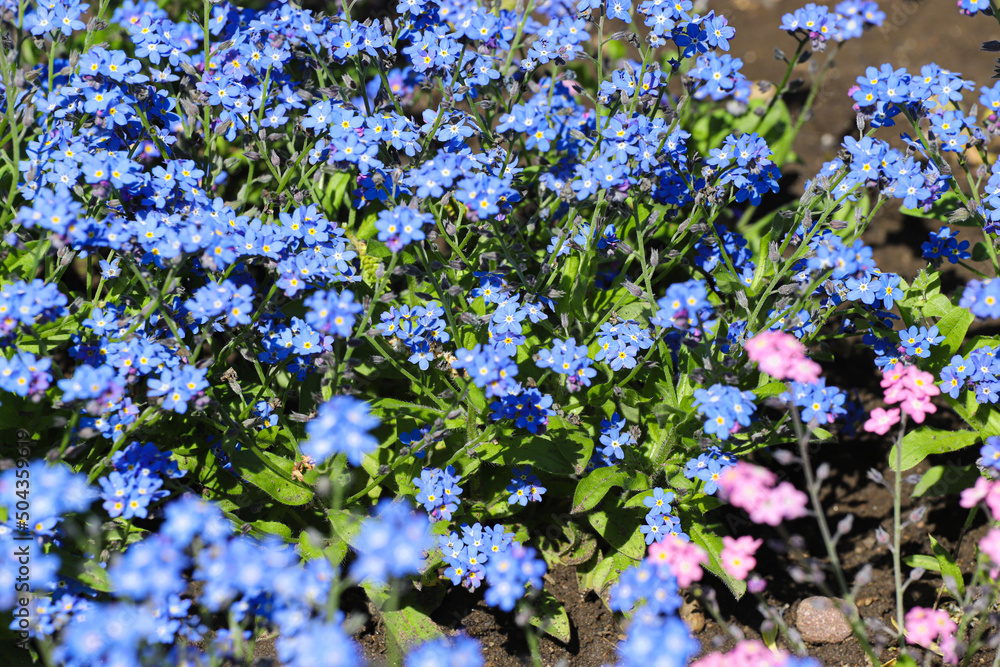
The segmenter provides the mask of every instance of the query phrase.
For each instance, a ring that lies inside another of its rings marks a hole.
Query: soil
[[[977,80],[977,86],[989,84],[995,56],[979,50],[979,44],[1000,34],[994,19],[962,17],[952,2],[885,0],[879,3],[888,16],[886,26],[843,46],[795,146],[802,163],[785,171],[796,179],[792,192],[837,153],[843,136],[856,131],[854,114],[846,91],[867,66],[888,63],[913,70],[932,61]],[[865,476],[870,468],[878,469],[890,485],[894,479],[886,463],[889,446],[887,439],[868,436],[825,445],[814,456],[814,465],[825,462],[832,466],[822,497],[831,528],[848,513],[855,515],[853,529],[837,547],[850,582],[866,563],[874,566],[871,582],[861,587],[856,596],[861,617],[878,621],[891,630],[894,625],[895,594],[891,552],[875,540],[877,526],[892,532],[892,498],[889,490]],[[615,663],[615,648],[625,629],[594,593],[580,593],[574,568],[562,567],[549,571],[544,586],[566,607],[572,626],[572,638],[565,644],[545,635],[539,642],[544,665],[592,667]],[[795,43],[777,30],[782,14],[800,6],[771,0],[729,0],[710,3],[738,31],[729,51],[745,61],[744,73],[756,80],[780,81],[785,65],[771,57],[776,44],[791,52]],[[464,632],[482,642],[487,665],[498,667],[531,665],[528,647],[514,617],[486,606],[480,595],[453,587],[432,617],[445,629]],[[814,583],[796,584],[787,572],[790,565],[802,561],[794,552],[828,562],[814,521],[804,520],[788,524],[789,541],[774,531],[763,531],[768,545],[759,552],[758,571],[768,581],[764,599],[791,625],[798,601],[819,593]],[[944,222],[908,218],[887,209],[874,220],[864,240],[873,246],[878,267],[910,279],[925,265],[918,246]],[[903,554],[931,554],[930,533],[949,551],[955,548],[966,516],[954,497],[909,500],[909,486],[904,484],[904,514],[923,504],[927,514],[903,531]],[[752,595],[738,602],[708,573],[705,583],[717,589],[721,615],[732,628],[750,638],[759,638],[763,618]],[[830,667],[856,667],[870,664],[854,637],[837,645],[808,646],[809,653]],[[841,387],[856,387],[868,405],[880,394],[869,367],[858,368],[857,377],[847,376],[842,366],[829,381]],[[385,661],[386,636],[379,624],[369,620],[358,636],[367,658],[378,664]],[[935,603],[942,580],[929,572],[906,591],[906,605]],[[735,641],[711,618],[696,635],[705,650],[731,647]],[[986,530],[981,521],[963,537],[956,560],[967,572],[975,557],[975,543]],[[794,116],[808,89],[811,63],[798,66],[795,75],[805,79],[804,90],[790,100]],[[960,428],[946,407],[928,421],[939,428]],[[895,648],[887,640],[880,649],[882,664],[896,656]],[[945,280],[958,284],[970,275],[949,267]],[[990,665],[994,657],[992,651],[979,655],[972,665]],[[270,641],[259,645],[261,658],[274,658]],[[932,458],[906,476],[920,473],[939,461]],[[803,480],[792,471],[787,477],[803,489]],[[963,464],[976,458],[970,451]],[[790,648],[782,637],[777,645]],[[813,57],[822,64],[823,53]]]

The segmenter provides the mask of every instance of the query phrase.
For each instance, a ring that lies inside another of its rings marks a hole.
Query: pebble
[[[801,634],[804,641],[815,644],[838,643],[843,641],[850,636],[852,631],[850,625],[840,609],[841,600],[818,596],[814,596],[801,601],[796,613],[796,627]]]
[[[699,609],[698,603],[695,601],[685,602],[680,611],[680,617],[686,623],[693,634],[697,634],[704,629],[706,622],[705,616]]]

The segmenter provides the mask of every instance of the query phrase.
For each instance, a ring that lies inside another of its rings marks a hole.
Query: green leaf
[[[301,483],[293,480],[291,475],[295,462],[290,458],[280,456],[272,452],[250,447],[229,453],[234,469],[250,483],[280,503],[287,505],[302,505],[307,503],[313,498],[313,492]]]
[[[381,398],[371,402],[372,413],[378,415],[399,416],[400,410],[415,411],[418,413],[429,413],[437,415],[444,416],[445,412],[438,408],[392,398]]]
[[[284,521],[273,521],[260,520],[250,523],[251,531],[257,538],[267,534],[276,535],[288,541],[291,537],[291,529]]]
[[[925,472],[921,479],[915,486],[911,497],[938,496],[954,494],[972,486],[980,475],[976,466],[971,464],[966,466],[950,466],[944,465],[932,467]]]
[[[549,591],[539,591],[537,597],[531,602],[534,613],[529,620],[531,624],[564,643],[569,642],[571,638],[571,628],[568,616],[563,604],[556,599]]]
[[[731,576],[722,565],[721,556],[723,545],[721,537],[709,531],[697,522],[693,521],[689,527],[689,534],[692,540],[707,551],[709,558],[709,562],[706,568],[722,580],[738,600],[746,593],[746,583]]]
[[[78,557],[67,552],[58,552],[63,561],[63,565],[68,574],[82,583],[98,591],[105,592],[111,592],[113,588],[110,578],[106,570],[101,568],[97,560]]]
[[[575,490],[571,512],[575,514],[587,511],[595,507],[605,496],[613,486],[622,486],[627,478],[626,473],[620,469],[620,466],[609,466],[602,468],[598,468],[580,481]]]
[[[607,540],[616,551],[638,561],[643,559],[646,551],[645,538],[641,531],[635,513],[626,510],[614,509],[606,512],[602,511],[591,512],[587,516],[588,520],[597,533]]]
[[[899,212],[909,216],[921,218],[926,218],[934,220],[947,220],[955,210],[965,207],[958,195],[953,191],[946,192],[926,211],[922,208],[917,208],[913,209],[901,207]],[[974,223],[974,218],[970,218],[969,221],[953,223],[958,225],[971,226],[970,221]]]
[[[331,510],[329,514],[333,538],[330,545],[323,551],[334,565],[338,565],[343,561],[347,554],[349,547],[353,542],[361,528],[361,517],[355,515],[346,510],[335,511]]]
[[[770,623],[763,627],[761,633],[761,638],[764,643],[771,651],[778,652],[778,647],[776,642],[778,634],[778,625],[774,623]]]
[[[412,646],[444,636],[439,626],[424,612],[402,601],[399,608],[395,610],[382,610],[389,598],[387,586],[364,583],[362,585],[372,603],[380,612],[387,631],[388,639],[388,664],[400,664],[403,657]]]
[[[956,308],[951,302],[950,298],[943,294],[935,294],[927,300],[922,307],[924,315],[932,317],[937,317],[941,318],[946,316]]]
[[[346,192],[354,179],[349,172],[341,171],[332,175],[327,187],[323,202],[324,207],[329,214],[340,208]]]
[[[978,433],[964,430],[956,431],[948,431],[937,429],[927,426],[921,426],[906,434],[902,441],[902,472],[914,467],[930,455],[955,451],[971,445],[977,441],[980,437]],[[897,471],[897,461],[896,444],[889,453],[889,462],[892,470]]]
[[[960,600],[964,597],[965,591],[965,586],[963,576],[961,570],[948,551],[941,546],[933,536],[929,534],[933,553],[940,567],[940,571],[945,582],[945,585],[949,592],[956,600]],[[954,588],[949,585],[949,580],[954,580]]]
[[[832,433],[825,429],[818,427],[814,427],[812,431],[813,440],[817,440],[824,441],[833,439]]]
[[[752,390],[758,400],[778,395],[788,390],[787,386],[784,382],[778,381],[764,382],[769,376],[761,372],[759,381],[761,385]]]
[[[988,261],[990,258],[988,250],[984,242],[977,242],[973,247],[971,254],[972,256],[972,260],[976,262],[981,262]]]
[[[578,429],[555,429],[541,435],[532,436],[523,440],[518,446],[504,450],[504,461],[511,465],[529,463],[539,470],[558,475],[565,476],[579,474],[584,471],[593,451],[594,443],[590,436]]]
[[[298,552],[307,560],[312,560],[323,556],[322,543],[319,533],[313,530],[307,529],[301,531],[298,540]]]
[[[956,307],[936,323],[940,332],[946,338],[941,345],[949,350],[949,354],[954,355],[961,347],[969,327],[974,320],[974,316],[970,310],[965,308]]]
[[[980,437],[984,440],[990,436],[1000,435],[1000,411],[994,409],[991,404],[982,405],[977,400],[975,392],[967,391],[964,401],[953,399],[949,396],[944,396],[946,401],[964,421],[979,432]]]
[[[635,561],[622,553],[613,553],[602,558],[599,552],[594,556],[595,564],[588,570],[581,567],[582,573],[580,584],[581,590],[592,590],[604,599],[606,591],[619,579],[622,572],[635,565]]]
[[[912,568],[921,568],[929,571],[940,572],[940,565],[934,557],[921,554],[902,557],[902,562]]]

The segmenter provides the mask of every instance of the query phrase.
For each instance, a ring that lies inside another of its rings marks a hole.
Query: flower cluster
[[[516,363],[509,356],[493,347],[484,347],[478,343],[472,348],[459,349],[451,362],[452,369],[464,369],[477,387],[484,388],[487,397],[501,397],[507,394],[516,387],[516,377],[518,370]]]
[[[650,320],[651,324],[665,328],[671,328],[686,332],[693,328],[695,329],[707,323],[712,315],[713,308],[708,296],[706,284],[700,280],[692,280],[684,283],[676,283],[667,288],[665,296],[657,301],[658,310]],[[690,332],[697,336],[697,331]]]
[[[460,480],[456,475],[454,466],[449,465],[444,470],[424,468],[419,477],[411,480],[417,489],[416,500],[428,512],[432,521],[445,520],[450,521],[453,513],[457,511],[463,489],[457,485]]]
[[[996,403],[1000,396],[1000,360],[996,358],[997,347],[981,346],[976,348],[965,357],[954,355],[946,366],[941,369],[939,387],[941,392],[956,400],[964,389],[972,390],[976,402],[983,405]]]
[[[964,308],[968,308],[978,319],[1000,319],[1000,279],[987,279],[983,280],[973,279],[966,286],[962,294],[959,305]]]
[[[819,667],[820,663],[815,658],[794,656],[784,650],[776,648],[770,648],[758,640],[743,640],[738,642],[733,649],[725,653],[714,653],[701,658],[691,663],[691,667]]]
[[[433,537],[431,533],[431,523],[427,516],[413,512],[405,501],[382,500],[375,507],[371,518],[363,522],[355,543],[360,557],[351,565],[350,574],[357,580],[369,579],[377,583],[387,583],[392,579],[417,574],[423,569],[424,554],[433,548]]]
[[[671,514],[672,510],[671,504],[675,497],[674,493],[658,487],[652,490],[652,494],[643,499],[643,504],[648,509],[645,519],[645,525],[640,527],[640,532],[644,534],[647,545],[661,541],[669,536],[687,541],[690,537],[682,532],[679,518]]]
[[[30,591],[39,594],[58,589],[61,558],[54,552],[47,552],[43,547],[59,534],[59,526],[66,515],[85,511],[98,496],[87,482],[86,475],[74,472],[63,464],[49,465],[40,459],[0,472],[0,504],[9,519],[0,525],[0,545],[4,549],[0,558],[0,582],[5,586],[0,591],[0,609],[7,610],[15,606],[19,590],[15,586],[20,567],[24,566],[28,571]],[[20,532],[19,538],[35,545],[29,563],[20,563],[16,554],[15,530]],[[23,503],[28,497],[30,501],[29,509],[18,509],[18,502]]]
[[[906,613],[904,629],[907,641],[929,649],[936,644],[942,653],[945,663],[954,665],[959,663],[959,658],[956,652],[958,645],[958,639],[956,635],[959,626],[949,615],[948,611],[943,609],[932,609],[921,607],[913,607]]]
[[[101,496],[104,501],[103,506],[111,518],[121,517],[128,520],[133,517],[146,518],[150,504],[169,495],[169,491],[162,488],[166,478],[178,479],[184,475],[170,455],[162,452],[152,443],[141,444],[135,440],[124,449],[114,454],[110,462],[115,471],[98,480],[102,489]]]
[[[588,355],[588,348],[583,345],[577,345],[575,338],[565,340],[557,339],[553,340],[553,347],[540,350],[535,363],[539,368],[552,370],[557,373],[568,376],[565,384],[570,391],[575,391],[581,388],[590,386],[592,378],[596,377],[597,371],[592,368],[593,360]]]
[[[717,446],[710,446],[707,450],[687,462],[683,474],[689,479],[696,479],[704,483],[701,490],[706,494],[713,495],[718,491],[718,483],[724,471],[737,463],[737,459],[734,455],[724,452]]]
[[[704,427],[705,433],[714,435],[724,441],[741,428],[749,426],[757,407],[753,402],[757,396],[751,391],[741,391],[735,387],[715,383],[707,389],[698,389],[694,391],[695,405],[699,414],[705,418]]]
[[[509,611],[525,592],[525,584],[529,583],[540,591],[542,587],[541,578],[545,572],[545,563],[536,558],[535,550],[524,547],[500,525],[484,528],[479,522],[471,526],[465,523],[461,527],[462,534],[455,532],[438,537],[438,543],[446,568],[443,575],[456,585],[460,584],[474,591],[485,581],[489,583],[489,590],[497,583],[497,591],[491,594],[487,589],[487,603]]]
[[[707,166],[703,175],[707,178],[717,177],[718,187],[730,184],[735,188],[735,199],[738,203],[747,201],[754,206],[759,205],[763,196],[769,192],[777,192],[780,173],[777,167],[770,159],[772,152],[765,139],[754,133],[738,136],[730,134],[726,137],[721,148],[713,148],[709,158],[705,161]]]
[[[884,399],[886,403],[892,404],[899,403],[902,410],[917,423],[923,423],[926,414],[936,412],[937,408],[929,399],[941,393],[931,374],[920,370],[915,366],[905,366],[900,363],[890,369],[884,370],[881,386],[884,390]]]
[[[765,331],[746,341],[745,349],[750,360],[756,362],[760,370],[779,380],[790,380],[801,383],[813,383],[819,380],[821,370],[818,364],[809,359],[805,353],[805,346],[793,336],[779,331]]]
[[[625,419],[620,417],[616,412],[609,418],[602,418],[599,439],[599,447],[595,447],[591,462],[592,467],[604,467],[614,465],[625,458],[625,447],[635,444],[635,440],[630,430],[625,430],[627,423]]]
[[[421,370],[426,370],[435,357],[434,349],[450,340],[443,318],[444,311],[436,302],[432,301],[423,306],[395,308],[394,306],[381,315],[381,321],[376,328],[383,336],[399,338],[411,352],[409,361],[418,365]]]
[[[632,611],[641,600],[646,603],[636,610],[626,638],[617,647],[624,665],[654,664],[662,661],[662,650],[668,646],[671,664],[684,665],[700,651],[700,645],[677,614],[683,602],[678,590],[678,581],[669,564],[651,556],[624,571],[609,593],[609,607],[615,611]]]
[[[516,542],[512,542],[509,549],[499,549],[492,553],[485,566],[486,578],[489,586],[483,598],[487,604],[508,612],[513,610],[516,604],[526,593],[526,586],[530,586],[536,591],[541,591],[543,587],[543,578],[547,570],[546,564],[538,555],[534,548],[524,546]]]
[[[833,423],[836,418],[847,414],[845,403],[847,397],[845,393],[836,387],[827,387],[824,377],[815,382],[789,382],[790,391],[782,394],[780,398],[790,402],[799,409],[801,418],[805,423],[814,422],[824,424]]]
[[[490,407],[493,411],[490,418],[495,421],[506,419],[514,420],[514,425],[518,428],[522,428],[531,433],[537,433],[545,429],[548,423],[548,418],[556,412],[552,409],[553,399],[551,395],[543,394],[536,388],[525,389],[518,385],[497,401],[492,402]]]
[[[370,406],[365,402],[349,396],[336,396],[320,405],[316,418],[307,423],[306,430],[307,440],[301,444],[302,453],[310,457],[317,463],[322,463],[337,454],[345,454],[348,461],[355,466],[360,466],[364,455],[378,447],[378,441],[369,432],[380,425],[380,419],[370,414]]]
[[[787,520],[800,518],[806,515],[807,496],[787,481],[777,483],[777,476],[769,470],[743,462],[739,462],[725,471],[718,483],[724,497],[731,505],[746,510],[753,522],[776,526]]]
[[[540,483],[538,476],[532,473],[532,468],[529,464],[519,468],[514,466],[512,480],[505,490],[509,494],[508,503],[512,505],[517,504],[521,506],[526,506],[528,502],[540,502],[546,490]]]
[[[723,548],[720,554],[720,559],[725,570],[736,579],[745,580],[751,570],[757,565],[754,555],[763,543],[762,539],[755,539],[750,536],[745,535],[735,539],[727,535],[723,537]]]
[[[601,327],[597,335],[597,342],[600,348],[594,357],[594,361],[606,361],[613,371],[636,368],[638,351],[648,349],[654,344],[648,329],[640,327],[639,323],[634,320],[626,320],[614,323],[605,322]]]
[[[930,232],[928,241],[921,244],[922,256],[927,259],[946,259],[952,264],[971,258],[971,253],[968,249],[971,243],[966,240],[959,241],[956,236],[948,226],[942,226],[939,230]],[[997,100],[1000,102],[1000,95]]]
[[[709,558],[707,552],[699,545],[670,535],[662,541],[651,544],[648,551],[647,560],[662,568],[667,567],[676,580],[679,588],[686,588],[703,577],[703,567],[709,564]]]

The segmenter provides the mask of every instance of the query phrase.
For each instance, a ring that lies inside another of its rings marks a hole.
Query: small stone
[[[700,611],[697,601],[692,600],[683,605],[679,613],[682,620],[686,623],[693,634],[697,634],[704,629],[706,622],[704,614]]]
[[[852,631],[850,624],[840,609],[841,600],[818,596],[814,596],[801,601],[796,613],[796,627],[801,634],[804,641],[815,644],[834,643],[841,642],[851,635]]]

